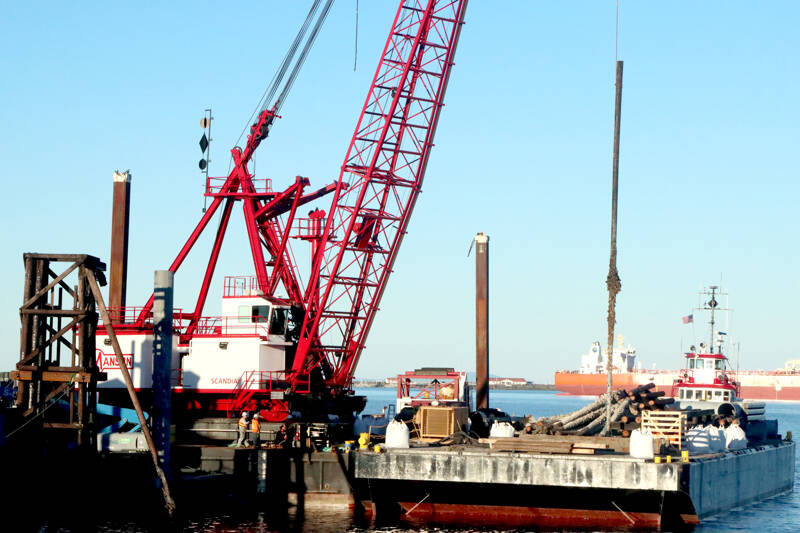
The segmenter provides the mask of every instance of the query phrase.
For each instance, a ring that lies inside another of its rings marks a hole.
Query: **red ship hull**
[[[741,396],[749,400],[770,401],[800,401],[800,375],[796,374],[761,372],[740,372],[737,376],[737,380],[741,382]],[[606,391],[606,374],[583,374],[575,372],[555,372],[555,388],[560,392],[568,395],[585,396],[596,396],[602,394]],[[613,387],[629,389],[646,383],[653,382],[662,390],[669,392],[673,381],[679,374],[674,371],[664,371],[657,373],[627,373],[613,374]]]

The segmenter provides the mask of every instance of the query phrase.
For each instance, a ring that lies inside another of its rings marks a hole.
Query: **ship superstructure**
[[[599,341],[595,341],[592,345],[588,353],[581,356],[581,364],[579,372],[583,374],[605,373],[606,365],[608,357],[608,352],[607,348],[602,347]],[[612,369],[613,373],[632,372],[635,368],[636,351],[630,344],[626,347],[623,346],[623,339],[620,335],[618,338],[618,346],[613,348],[612,363]]]
[[[699,306],[698,310],[714,312],[711,336],[703,342],[690,346],[681,369],[648,369],[634,363],[635,352],[630,347],[623,351],[621,345],[614,349],[613,378],[614,386],[629,389],[652,382],[660,389],[669,390],[675,385],[675,397],[679,400],[706,401],[730,401],[736,397],[743,397],[749,400],[800,401],[800,367],[795,360],[787,361],[785,367],[777,370],[736,370],[725,353],[725,346],[731,346],[727,333],[716,329],[717,312],[727,310],[720,307],[717,297],[722,296],[716,285],[701,293],[710,296],[709,300]],[[588,353],[582,355],[579,370],[558,370],[553,377],[557,391],[571,395],[599,395],[606,391],[605,354],[599,343],[595,342]]]

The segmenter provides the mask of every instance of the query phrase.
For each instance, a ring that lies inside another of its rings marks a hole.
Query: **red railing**
[[[304,239],[312,239],[320,237],[325,223],[325,217],[317,217],[315,218],[295,218],[293,228],[293,233],[290,237]]]
[[[107,307],[113,325],[128,326],[137,325],[137,321],[144,307],[140,306],[125,306],[121,307]],[[183,308],[173,308],[173,326],[175,330],[179,330],[181,326],[183,312]],[[149,312],[145,320],[148,324],[152,325],[152,312]],[[102,317],[99,317],[99,324],[102,324]]]
[[[198,319],[197,325],[193,337],[212,337],[216,336],[239,337],[266,337],[269,333],[269,323],[266,317],[202,317]],[[254,318],[259,321],[253,321]]]
[[[440,402],[459,401],[461,397],[459,383],[460,376],[409,375],[405,374],[398,376],[397,386],[398,394],[398,398],[411,398],[412,404],[421,403],[429,403],[435,400]]]
[[[285,401],[283,394],[289,392],[301,394],[310,394],[310,375],[306,373],[295,373],[291,371],[269,371],[251,370],[243,372],[236,385],[231,395],[231,400],[228,405],[228,416],[235,414],[249,405],[259,405],[256,396],[266,399]]]
[[[238,297],[255,296],[263,294],[261,290],[256,277],[251,275],[252,276],[226,276],[224,280],[223,297]]]
[[[206,195],[214,195],[222,193],[222,189],[228,178],[226,177],[208,177],[206,185]],[[272,180],[268,178],[260,178],[262,179],[251,178],[251,181],[255,190],[256,194],[264,194],[273,192],[272,185]],[[246,196],[248,193],[241,193],[242,196]]]

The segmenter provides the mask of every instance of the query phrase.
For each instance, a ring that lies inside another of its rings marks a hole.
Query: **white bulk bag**
[[[710,440],[710,435],[706,428],[698,426],[689,430],[686,434],[685,439],[686,447],[692,455],[712,453],[712,450]]]
[[[712,453],[716,453],[724,451],[726,447],[726,436],[724,430],[720,428],[713,426],[707,426],[706,430],[709,434],[709,442]]]
[[[514,437],[514,428],[510,423],[506,422],[496,422],[491,425],[490,431],[490,437]]]
[[[740,450],[747,447],[747,441],[745,433],[739,425],[733,424],[725,428],[726,446],[728,450]]]
[[[408,427],[405,423],[393,420],[387,425],[385,439],[385,448],[409,448],[409,431]]]
[[[631,433],[629,447],[631,457],[645,459],[652,459],[654,456],[654,440],[653,436],[649,431],[637,429],[634,429]]]

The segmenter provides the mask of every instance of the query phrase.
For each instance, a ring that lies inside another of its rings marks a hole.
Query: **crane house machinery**
[[[207,412],[229,412],[244,409],[259,409],[267,419],[281,420],[296,410],[306,416],[335,414],[347,417],[362,409],[365,399],[352,396],[351,382],[419,193],[430,154],[466,7],[466,0],[402,0],[394,16],[391,28],[336,181],[312,190],[309,178],[298,176],[284,188],[253,174],[251,160],[261,142],[266,138],[330,8],[332,0],[315,0],[297,37],[261,103],[244,147],[231,149],[233,165],[228,176],[207,177],[205,194],[211,203],[169,267],[182,285],[179,268],[216,216],[218,221],[205,273],[192,308],[174,310],[174,397],[184,408]],[[233,208],[242,208],[255,275],[225,278],[221,316],[206,316],[204,308]],[[151,384],[153,296],[143,306],[112,309],[115,332],[120,336],[137,387],[145,391]],[[109,396],[123,390],[105,335],[98,334],[98,358],[109,377],[102,394]],[[298,240],[310,249],[305,281],[291,245]],[[330,203],[311,206],[325,196]]]

